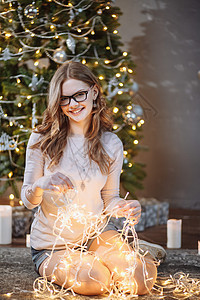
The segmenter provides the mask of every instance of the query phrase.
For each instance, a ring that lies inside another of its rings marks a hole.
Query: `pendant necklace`
[[[72,149],[71,142],[78,151],[78,153],[79,153],[84,157],[82,158],[86,158],[86,155],[82,153],[81,153],[80,149],[77,148],[77,147],[71,139],[69,143],[72,156],[72,158],[75,164],[81,180],[81,185],[80,185],[82,192],[85,188],[85,181],[88,175],[90,168],[89,166],[87,172],[86,171],[86,166],[80,164],[80,161],[78,166],[77,159],[73,156],[75,156]],[[85,174],[85,175],[83,178],[81,172],[84,172]]]

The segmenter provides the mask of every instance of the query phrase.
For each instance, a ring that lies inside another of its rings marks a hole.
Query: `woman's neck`
[[[83,122],[79,123],[81,122],[74,122],[70,120],[70,133],[73,135],[80,135],[85,136],[86,133],[88,128],[88,124],[80,124]]]

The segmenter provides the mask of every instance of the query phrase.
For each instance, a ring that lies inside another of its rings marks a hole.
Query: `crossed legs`
[[[53,253],[49,261],[45,260],[41,265],[39,269],[40,276],[43,276],[44,272],[48,279],[65,288],[72,288],[75,293],[86,295],[99,295],[110,290],[110,286],[112,279],[118,287],[124,289],[121,283],[124,282],[125,273],[130,265],[127,259],[127,255],[134,252],[132,248],[121,240],[121,236],[114,229],[103,233],[97,238],[93,242],[90,247],[88,252],[81,253],[82,257],[80,257],[80,253],[75,252],[67,256],[65,250],[58,251]],[[134,269],[133,280],[131,290],[140,295],[148,293],[154,285],[157,274],[157,270],[153,260],[149,257],[144,257],[143,262],[139,256],[135,255],[134,260]],[[127,285],[125,289],[129,289]]]

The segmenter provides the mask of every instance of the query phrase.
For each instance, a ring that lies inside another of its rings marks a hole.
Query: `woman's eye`
[[[79,93],[78,93],[74,96],[77,97],[81,97],[85,95],[85,92],[81,92]]]

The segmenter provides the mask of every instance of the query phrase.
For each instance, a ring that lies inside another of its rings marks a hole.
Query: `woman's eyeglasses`
[[[71,96],[61,96],[60,101],[60,106],[65,106],[70,104],[71,100],[72,99],[77,102],[82,102],[86,100],[87,98],[88,93],[93,86],[92,86],[86,91],[81,91],[76,93]]]

